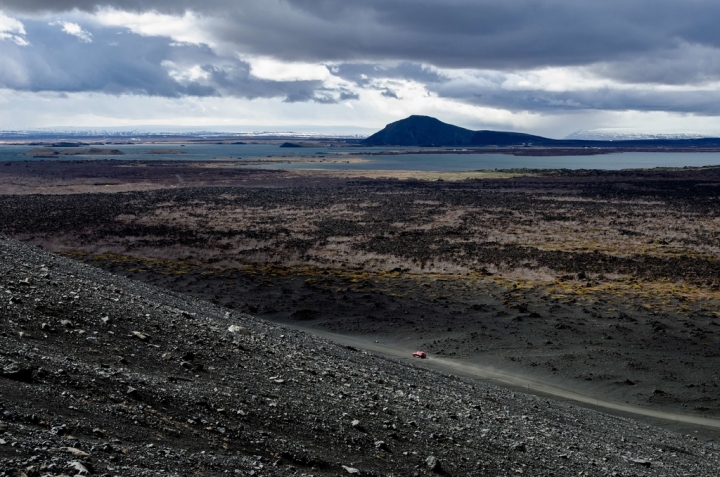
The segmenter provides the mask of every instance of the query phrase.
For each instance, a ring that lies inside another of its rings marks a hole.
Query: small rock
[[[237,325],[232,325],[228,328],[228,332],[229,332],[233,334],[250,335],[249,331],[245,328]]]
[[[77,457],[88,457],[91,455],[90,454],[79,449],[72,447],[66,447],[65,450],[73,455]]]
[[[383,441],[376,441],[374,444],[377,449],[382,450],[386,452],[391,452],[391,451],[388,445]]]
[[[90,473],[88,469],[81,462],[77,461],[72,461],[68,463],[69,468],[70,468],[78,472],[76,475],[84,476],[86,475],[90,475]]]
[[[203,370],[203,365],[198,363],[193,363],[185,361],[184,361],[179,365],[184,368],[191,371],[199,371]]]
[[[22,367],[16,364],[11,364],[4,367],[0,372],[0,376],[9,379],[22,382],[31,383],[33,380],[33,369],[26,367]]]
[[[425,461],[426,464],[428,468],[432,471],[438,471],[441,469],[441,465],[439,460],[434,456],[429,456]]]
[[[132,334],[135,337],[142,341],[146,341],[149,339],[149,335],[147,335],[141,332],[137,331],[133,331]]]
[[[518,452],[526,452],[527,450],[526,444],[522,442],[515,442],[511,447],[512,450]]]
[[[639,465],[646,467],[650,467],[651,465],[651,461],[646,459],[642,459],[638,458],[639,459],[630,459],[630,462]]]
[[[54,435],[61,436],[67,434],[67,427],[64,425],[60,426],[58,426],[50,428],[50,433]]]
[[[135,399],[139,399],[140,397],[140,395],[137,389],[133,387],[128,387],[126,393],[129,396]]]
[[[343,465],[342,467],[347,473],[352,474],[358,474],[360,473],[359,469]]]

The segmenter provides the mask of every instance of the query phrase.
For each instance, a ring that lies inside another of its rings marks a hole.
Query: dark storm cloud
[[[339,89],[333,89],[317,86],[313,88],[299,88],[291,94],[288,94],[284,101],[290,103],[312,101],[322,104],[335,104],[341,101],[359,100],[359,95],[341,88]],[[316,86],[316,82],[295,82],[298,83],[308,83]]]
[[[565,112],[595,110],[628,111],[663,111],[681,113],[692,113],[702,115],[720,115],[720,91],[706,90],[672,91],[604,88],[587,90],[557,92],[542,90],[508,90],[497,87],[467,86],[449,88],[439,84],[427,86],[429,90],[443,97],[455,99],[466,103],[515,111],[556,112]]]
[[[720,18],[720,2],[709,0],[682,2],[663,0],[608,0],[598,1],[568,0],[450,0],[441,2],[426,0],[370,0],[348,2],[343,0],[251,0],[240,2],[233,0],[123,0],[101,1],[79,0],[0,0],[0,8],[22,12],[59,11],[78,8],[87,10],[107,6],[125,10],[146,11],[152,10],[175,13],[191,10],[216,19],[214,32],[220,40],[236,45],[241,51],[273,56],[287,60],[322,61],[354,61],[403,60],[446,67],[519,69],[553,65],[582,65],[619,60],[671,50],[685,44],[698,44],[713,47],[720,46],[715,19]]]
[[[93,31],[94,45],[53,45],[40,52],[41,42],[29,28],[27,37],[36,50],[33,54],[5,42],[1,46],[13,60],[27,63],[30,76],[24,79],[0,68],[0,79],[7,86],[26,84],[29,90],[132,92],[170,96],[187,95],[233,95],[245,97],[282,97],[286,101],[338,102],[359,97],[350,90],[328,90],[318,81],[264,81],[250,76],[248,65],[236,59],[236,54],[269,56],[275,59],[329,64],[332,74],[355,84],[359,88],[375,89],[386,97],[398,98],[397,90],[389,80],[408,80],[423,84],[435,94],[469,103],[518,110],[550,111],[594,109],[692,112],[702,114],[718,114],[716,93],[615,87],[553,93],[543,90],[506,91],[490,78],[486,84],[452,82],[427,65],[483,71],[514,72],[546,67],[583,67],[590,73],[625,84],[676,85],[701,85],[720,80],[720,40],[715,20],[720,17],[720,3],[716,0],[671,1],[667,0],[444,0],[242,0],[104,0],[0,0],[0,11],[31,16],[77,9],[91,12],[107,7],[125,11],[179,14],[193,11],[216,49],[196,47],[170,47],[164,39],[124,35],[128,43],[117,49],[118,61],[102,58],[101,33]],[[168,59],[180,69],[201,64],[204,77],[183,82],[168,75]]]
[[[339,100],[342,101],[359,100],[360,98],[358,94],[350,91],[341,91],[340,93]]]
[[[649,83],[670,85],[701,84],[711,82],[720,79],[720,51],[709,48],[693,45],[685,45],[673,50],[659,52],[652,56],[639,57],[628,60],[594,65],[591,70],[600,76],[611,78],[628,83]]]
[[[381,92],[382,96],[394,99],[399,99],[398,94],[393,91],[390,89],[388,88],[384,90]]]
[[[33,39],[30,46],[22,46],[6,41],[2,43],[3,61],[0,65],[0,87],[33,92],[48,91],[68,93],[73,92],[98,92],[110,94],[135,94],[170,97],[191,96],[233,96],[253,99],[275,97],[286,98],[290,101],[317,101],[327,104],[343,93],[324,90],[321,81],[269,81],[251,76],[249,64],[236,59],[219,57],[206,46],[172,44],[167,38],[143,37],[112,28],[93,29],[93,43],[81,42],[76,38],[61,31],[60,27],[43,21],[25,21],[26,36]],[[195,76],[187,76],[193,66],[197,69]]]

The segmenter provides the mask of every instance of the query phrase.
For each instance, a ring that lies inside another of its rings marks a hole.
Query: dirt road
[[[643,420],[684,433],[693,432],[710,440],[720,439],[720,420],[705,418],[697,416],[661,411],[628,404],[610,401],[517,374],[508,373],[491,367],[459,360],[430,356],[426,359],[419,359],[411,357],[414,349],[403,347],[401,343],[376,340],[370,337],[350,336],[327,332],[311,328],[285,324],[296,329],[305,331],[341,344],[395,359],[412,360],[418,365],[426,368],[481,380],[531,394],[558,398],[579,403],[585,406],[610,413]]]

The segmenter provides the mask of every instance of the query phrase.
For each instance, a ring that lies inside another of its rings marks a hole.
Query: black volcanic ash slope
[[[665,431],[568,405],[475,383],[382,358],[133,281],[6,239],[0,241],[0,476],[79,475],[214,475],[297,476],[526,475],[542,476],[587,475],[717,475],[719,447]]]

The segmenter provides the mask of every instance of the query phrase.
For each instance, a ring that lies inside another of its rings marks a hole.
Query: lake
[[[382,170],[457,171],[531,168],[536,169],[598,169],[613,170],[643,168],[720,165],[720,153],[664,153],[633,152],[588,156],[525,157],[502,154],[440,154],[366,155],[370,153],[409,150],[410,148],[325,147],[311,148],[281,148],[277,145],[262,144],[228,145],[210,144],[158,144],[122,145],[91,146],[118,149],[126,154],[119,156],[63,156],[62,160],[99,159],[126,160],[179,160],[198,161],[218,159],[236,159],[240,167],[258,167],[280,169]],[[242,160],[265,158],[324,156],[330,158],[338,155],[363,158],[369,161],[359,163],[315,164],[311,163],[295,164],[242,165]],[[0,162],[50,160],[30,157],[22,155],[34,147],[28,146],[0,145]],[[184,154],[153,154],[149,152],[157,149],[178,151]]]

